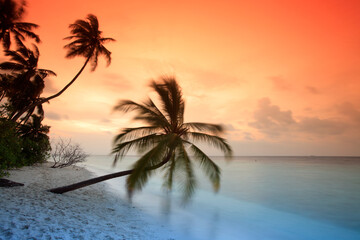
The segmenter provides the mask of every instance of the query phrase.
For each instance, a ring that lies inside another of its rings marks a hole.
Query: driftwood
[[[13,187],[20,186],[24,186],[24,184],[15,182],[5,179],[0,179],[0,187]]]

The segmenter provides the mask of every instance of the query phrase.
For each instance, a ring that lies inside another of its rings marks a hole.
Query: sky
[[[105,44],[112,53],[112,64],[106,68],[106,60],[100,57],[98,68],[93,73],[88,66],[75,83],[62,95],[44,106],[46,115],[45,124],[51,126],[51,137],[69,138],[78,143],[90,154],[110,154],[112,145],[112,140],[121,128],[135,126],[130,115],[112,111],[118,100],[127,99],[141,101],[152,95],[148,86],[151,80],[155,80],[164,75],[174,75],[181,86],[186,101],[185,118],[187,122],[193,121],[223,124],[228,129],[224,136],[230,143],[236,155],[293,155],[360,156],[360,14],[360,0],[292,0],[202,1],[136,0],[131,1],[107,0],[98,1],[62,0],[28,0],[27,13],[24,20],[41,25],[36,31],[41,37],[39,67],[53,70],[58,76],[46,79],[46,88],[42,96],[49,96],[64,87],[80,69],[86,59],[82,58],[65,59],[66,51],[63,46],[69,42],[62,39],[70,35],[68,25],[79,19],[84,19],[90,13],[97,16],[104,37],[113,37],[117,42]],[[209,155],[219,153],[207,148]]]

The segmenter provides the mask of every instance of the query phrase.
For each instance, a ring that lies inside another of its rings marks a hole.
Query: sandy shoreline
[[[124,239],[162,239],[167,240],[174,239],[173,234],[169,229],[158,222],[150,222],[149,218],[144,217],[142,212],[123,200],[116,197],[109,192],[105,183],[101,183],[61,195],[54,194],[46,191],[47,189],[64,185],[90,178],[94,175],[82,167],[72,167],[61,169],[51,169],[47,163],[39,166],[25,167],[19,170],[11,171],[11,175],[7,179],[26,184],[22,187],[0,188],[0,239]]]

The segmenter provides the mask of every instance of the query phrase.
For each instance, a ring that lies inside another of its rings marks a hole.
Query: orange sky
[[[128,116],[112,112],[112,108],[119,99],[130,99],[140,101],[149,94],[148,81],[164,74],[175,74],[183,89],[187,104],[185,120],[226,124],[228,131],[226,137],[231,143],[237,155],[360,155],[360,14],[360,0],[336,0],[318,1],[314,0],[234,1],[130,1],[108,0],[96,1],[64,0],[60,1],[46,0],[28,0],[28,12],[25,20],[39,24],[41,28],[37,31],[42,39],[40,67],[51,69],[59,75],[47,80],[46,96],[63,87],[76,73],[85,61],[81,58],[65,59],[64,38],[69,35],[68,25],[90,13],[97,15],[104,36],[116,38],[117,42],[106,45],[112,53],[112,64],[106,69],[104,59],[100,59],[99,68],[91,74],[89,67],[66,93],[45,106],[47,124],[51,125],[51,135],[70,137],[81,144],[89,153],[106,154],[110,152],[112,139],[119,129],[131,125]]]

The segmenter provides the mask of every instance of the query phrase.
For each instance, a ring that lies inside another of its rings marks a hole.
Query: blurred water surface
[[[215,195],[206,177],[197,170],[198,188],[195,195],[185,207],[181,203],[181,193],[177,189],[170,194],[162,189],[162,172],[160,171],[151,179],[142,192],[135,194],[132,204],[150,215],[168,225],[187,239],[205,240],[232,239],[267,239],[271,240],[346,239],[356,240],[360,239],[360,158],[356,157],[234,157],[232,161],[228,162],[221,157],[212,157],[222,170],[221,190]],[[90,156],[85,166],[98,175],[129,169],[138,158],[134,156],[127,157],[112,168],[112,156]],[[126,199],[125,178],[119,178],[108,181],[110,188],[121,197]]]

